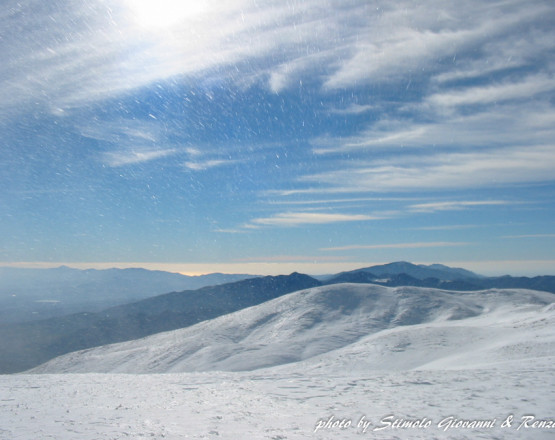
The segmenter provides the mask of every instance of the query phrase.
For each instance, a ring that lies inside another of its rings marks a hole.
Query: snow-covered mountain
[[[111,374],[32,374],[0,375],[0,440],[39,438],[61,438],[71,440],[107,440],[115,438],[214,439],[256,438],[272,440],[397,439],[490,439],[518,440],[528,438],[543,440],[552,439],[555,377],[555,296],[549,293],[518,289],[456,292],[413,287],[394,288],[363,284],[343,284],[310,288],[180,330],[157,334],[143,339],[72,353],[53,360],[32,371],[49,373],[100,371]],[[166,374],[114,374],[160,372]]]
[[[448,368],[519,361],[523,359],[555,357],[555,296],[549,293],[516,289],[458,292],[412,287],[392,288],[366,284],[339,284],[317,287],[295,292],[276,299],[183,329],[162,333],[137,340],[71,353],[52,360],[31,371],[40,373],[89,372],[160,373],[220,370],[243,371],[282,366],[300,361],[304,361],[303,371],[320,368],[377,370],[381,369]]]

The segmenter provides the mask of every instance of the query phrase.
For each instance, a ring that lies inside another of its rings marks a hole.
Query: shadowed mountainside
[[[97,312],[107,308],[140,300],[174,291],[190,290],[237,281],[253,277],[252,275],[232,274],[220,274],[216,273],[197,276],[188,276],[177,273],[147,270],[138,268],[122,269],[115,268],[101,270],[91,269],[81,270],[62,266],[57,268],[47,269],[0,267],[0,323],[11,323],[44,319],[81,312]]]
[[[185,327],[270,300],[284,294],[320,285],[318,281],[306,275],[295,273],[288,276],[271,276],[249,279],[223,285],[207,287],[192,291],[174,292],[147,299],[134,303],[115,307],[96,313],[80,313],[45,320],[0,326],[0,373],[11,373],[25,370],[62,354],[77,350],[123,341],[135,339],[156,333]]]

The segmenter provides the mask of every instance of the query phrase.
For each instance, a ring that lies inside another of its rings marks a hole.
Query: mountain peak
[[[405,274],[417,279],[423,280],[427,278],[436,278],[445,281],[450,281],[458,279],[475,278],[479,278],[479,276],[472,272],[464,269],[457,268],[453,268],[440,264],[423,265],[423,264],[418,265],[404,261],[400,261],[359,269],[350,273],[363,272],[369,272],[380,277]]]

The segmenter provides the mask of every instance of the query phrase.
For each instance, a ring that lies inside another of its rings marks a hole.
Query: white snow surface
[[[119,439],[123,438],[188,439],[362,439],[555,439],[555,294],[518,289],[471,292],[453,292],[414,287],[392,288],[361,284],[341,284],[305,290],[185,329],[160,334],[137,340],[64,355],[31,371],[50,374],[0,375],[0,439]]]

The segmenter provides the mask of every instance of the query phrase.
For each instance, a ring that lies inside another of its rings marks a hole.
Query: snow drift
[[[549,293],[519,289],[497,289],[475,292],[456,292],[414,287],[391,288],[367,284],[339,284],[298,291],[273,300],[186,328],[131,341],[71,353],[54,359],[32,370],[38,373],[83,373],[87,372],[116,373],[159,373],[221,370],[228,371],[246,371],[304,361],[307,369],[319,368],[324,364],[331,368],[398,369],[466,367],[552,356],[554,346],[555,296]]]

